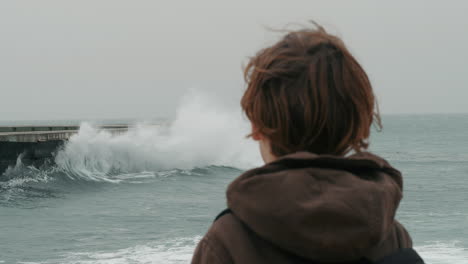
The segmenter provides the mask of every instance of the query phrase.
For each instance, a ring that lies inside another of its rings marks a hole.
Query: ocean
[[[256,144],[245,137],[249,128],[236,111],[206,109],[207,104],[192,104],[179,110],[173,123],[165,127],[156,127],[146,124],[139,124],[127,133],[114,136],[96,129],[90,123],[83,123],[79,132],[55,156],[56,165],[40,168],[24,166],[20,160],[0,177],[0,263],[78,264],[163,263],[189,263],[197,241],[204,235],[216,214],[225,208],[225,190],[227,185],[245,170],[262,165]],[[452,114],[448,115],[383,115],[383,132],[372,131],[370,151],[382,156],[404,174],[404,197],[396,218],[406,226],[413,238],[415,246],[428,264],[468,264],[468,115]]]

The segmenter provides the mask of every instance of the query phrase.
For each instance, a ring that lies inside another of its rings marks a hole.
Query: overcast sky
[[[92,0],[64,1],[35,0],[27,1],[16,0],[0,2],[0,120],[31,119],[124,118],[148,118],[173,115],[180,98],[190,87],[217,93],[228,103],[236,106],[244,88],[241,69],[246,60],[260,48],[277,40],[279,36],[265,27],[281,28],[290,23],[305,23],[312,18],[341,37],[367,70],[375,89],[383,113],[437,113],[468,112],[468,3],[464,1],[411,1],[403,0],[381,1],[312,1],[199,0],[193,1]]]

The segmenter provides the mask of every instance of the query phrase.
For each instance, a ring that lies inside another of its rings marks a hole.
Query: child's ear
[[[263,139],[263,137],[258,131],[256,127],[252,122],[251,124],[251,132],[252,130],[251,135],[252,139],[256,141],[259,141]]]
[[[262,136],[259,134],[261,133],[255,132],[250,135],[252,135],[252,139],[256,141],[258,141],[262,140]]]

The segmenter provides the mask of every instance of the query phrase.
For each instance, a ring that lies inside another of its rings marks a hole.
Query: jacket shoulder
[[[369,251],[369,254],[365,257],[367,257],[373,261],[379,260],[403,249],[408,249],[412,248],[412,239],[408,232],[402,224],[395,220],[392,229],[384,240]]]
[[[394,225],[395,225],[394,229],[395,231],[395,235],[398,241],[398,244],[399,248],[412,248],[413,245],[411,236],[410,236],[408,232],[402,224],[395,220]]]
[[[215,239],[208,235],[205,235],[202,239],[198,244],[193,255],[191,263],[194,264],[201,264],[216,263],[225,264],[232,263],[227,257],[227,255],[219,245]]]
[[[232,213],[227,213],[214,222],[203,239],[201,241],[196,250],[192,264],[224,263],[287,263],[283,261],[273,261],[268,256],[275,252],[271,247],[256,235]]]
[[[225,213],[219,215],[208,231],[198,244],[192,259],[192,264],[198,264],[219,263],[223,264],[234,263],[231,257],[226,241],[229,241],[229,235],[233,232],[242,232],[241,222],[231,214]]]

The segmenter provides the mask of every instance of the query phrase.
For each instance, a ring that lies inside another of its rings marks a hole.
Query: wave
[[[39,198],[56,198],[61,196],[60,192],[55,185],[57,179],[61,178],[63,174],[55,167],[46,165],[40,168],[24,165],[21,161],[21,154],[15,166],[7,169],[0,177],[0,206],[11,207],[32,208],[36,208],[40,206],[37,202]]]
[[[71,180],[80,180],[110,182],[120,182],[124,179],[128,180],[132,177],[139,177],[143,174],[147,176],[174,169],[185,170],[210,166],[223,166],[237,168],[242,170],[260,165],[261,159],[255,142],[245,138],[250,129],[248,121],[243,117],[239,111],[228,108],[206,94],[192,91],[181,100],[174,120],[168,124],[156,125],[143,122],[132,126],[126,133],[114,134],[99,129],[91,123],[82,123],[78,133],[70,138],[55,154],[54,163],[38,168],[23,165],[20,156],[15,167],[8,169],[2,176],[0,183],[5,188],[36,182],[45,182],[65,177]]]
[[[70,138],[55,154],[54,161],[39,168],[24,165],[19,155],[16,166],[10,168],[0,176],[0,206],[35,206],[34,197],[56,197],[60,192],[83,182],[91,184],[98,182],[107,183],[143,183],[145,178],[165,177],[187,173],[195,173],[196,169],[217,166],[236,168],[241,171],[261,164],[261,159],[255,142],[244,137],[249,131],[249,125],[240,113],[222,105],[208,95],[192,91],[181,101],[174,120],[166,125],[156,125],[145,123],[136,124],[124,133],[114,134],[101,130],[89,123],[82,123],[79,132]]]
[[[189,169],[214,165],[219,166],[226,166],[244,169],[260,165],[261,161],[255,142],[244,137],[249,131],[249,125],[239,112],[231,110],[218,104],[207,96],[192,92],[182,100],[181,104],[177,111],[175,120],[167,125],[137,124],[124,133],[115,135],[98,129],[87,123],[82,124],[78,134],[72,136],[55,157],[55,162],[59,168],[72,176],[93,180],[112,180],[111,175],[149,171],[160,171],[174,169]]]
[[[450,242],[433,242],[430,244],[415,247],[416,249],[423,258],[427,264],[455,264],[453,263],[462,264],[468,264],[468,248],[461,247],[459,241],[454,241]]]
[[[189,238],[180,238],[166,241],[160,244],[150,243],[112,251],[81,252],[69,253],[65,255],[62,259],[57,259],[40,262],[27,262],[37,264],[54,264],[58,263],[77,264],[106,264],[149,263],[165,263],[170,264],[189,263],[191,259],[196,245],[201,238],[201,235]],[[416,248],[427,264],[468,264],[468,249],[458,246],[458,242],[445,243],[441,242],[433,242],[435,243],[416,247]]]
[[[173,239],[160,244],[150,243],[143,245],[139,245],[114,251],[81,252],[69,253],[61,259],[49,260],[38,262],[27,262],[30,264],[56,264],[60,263],[73,264],[116,264],[139,263],[162,263],[173,264],[188,263],[192,256],[195,246],[201,238],[199,235],[194,237]]]

